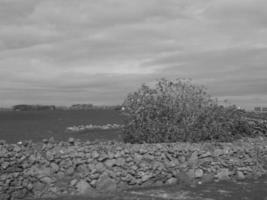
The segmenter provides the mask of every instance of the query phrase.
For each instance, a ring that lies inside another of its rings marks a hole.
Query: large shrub
[[[230,141],[236,137],[249,134],[249,128],[247,123],[241,119],[241,113],[233,106],[225,108],[218,105],[216,100],[212,99],[207,93],[204,87],[192,84],[191,80],[178,79],[174,81],[169,81],[165,79],[161,79],[152,86],[142,85],[138,91],[129,94],[123,104],[125,112],[128,116],[124,128],[122,132],[122,136],[125,142],[136,143],[151,143],[168,142],[185,141],[196,142],[209,140],[224,141]]]

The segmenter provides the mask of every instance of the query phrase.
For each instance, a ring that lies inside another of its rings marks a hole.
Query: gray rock
[[[92,157],[95,159],[99,158],[100,155],[99,154],[97,151],[93,151],[92,153]]]
[[[179,161],[182,163],[184,163],[186,160],[185,156],[179,156]]]
[[[19,189],[21,190],[17,190],[12,193],[12,199],[25,199],[25,198],[27,194],[27,190],[25,189]]]
[[[80,180],[76,185],[77,191],[79,194],[84,194],[82,195],[87,194],[91,194],[95,192],[94,190],[89,183],[84,180]]]
[[[179,172],[176,176],[177,179],[179,183],[186,184],[186,185],[190,185],[191,184],[193,179],[192,180],[192,176],[189,176],[188,173],[183,172]]]
[[[97,183],[97,180],[92,180],[90,183],[91,186],[95,188]]]
[[[53,172],[58,172],[59,170],[59,166],[55,163],[51,163],[50,165],[52,169]]]
[[[123,158],[118,158],[116,161],[116,166],[122,166],[122,168],[125,164],[125,159]]]
[[[74,168],[73,167],[69,167],[66,171],[66,175],[70,175],[69,176],[73,175],[74,171]]]
[[[171,177],[173,178],[169,178],[166,182],[166,184],[176,184],[177,182],[177,178]]]
[[[215,157],[217,157],[224,154],[224,150],[222,149],[215,149],[214,153],[213,153]]]
[[[98,159],[98,161],[103,162],[107,160],[109,158],[107,154],[101,154]]]
[[[71,179],[70,186],[75,186],[78,181],[77,179],[73,179],[72,181]]]
[[[66,176],[65,175],[63,172],[59,171],[56,175],[56,176],[58,179],[62,179]]]
[[[187,176],[191,178],[189,179],[194,179],[195,177],[195,170],[194,169],[190,169],[186,174],[189,175]]]
[[[2,169],[7,169],[9,165],[9,162],[3,162],[1,165]]]
[[[50,184],[54,182],[52,178],[47,176],[46,177],[42,177],[40,180],[45,183],[48,184]]]
[[[97,172],[101,172],[101,173],[106,170],[106,169],[103,163],[97,163],[95,167],[95,169]],[[94,169],[91,170],[94,171]]]
[[[151,174],[145,173],[144,176],[143,174],[141,178],[142,182],[145,182],[149,180],[152,176]]]
[[[110,159],[105,161],[105,165],[109,168],[111,168],[116,164],[116,160],[114,159]]]
[[[214,178],[214,174],[210,173],[206,173],[208,174],[204,174],[201,180],[203,184],[204,183],[207,183],[212,182]]]
[[[212,154],[208,151],[205,153],[200,155],[199,158],[206,158],[212,156]]]
[[[71,137],[68,139],[68,142],[73,145],[75,143],[75,139]]]
[[[229,180],[230,176],[229,178],[230,173],[228,169],[229,168],[224,168],[220,169],[216,176],[219,180]]]
[[[43,191],[45,189],[46,185],[44,183],[37,181],[38,182],[34,182],[33,186],[33,190],[36,191]]]
[[[196,169],[195,172],[195,178],[201,178],[202,177],[204,173],[202,169]]]
[[[194,166],[198,163],[198,152],[196,151],[194,151],[191,156],[189,160],[188,159],[188,163]]]
[[[237,179],[240,180],[244,180],[246,178],[242,171],[237,171]]]
[[[112,192],[116,191],[117,187],[117,184],[115,180],[110,178],[107,174],[102,174],[104,175],[100,176],[99,180],[97,181],[96,188],[98,191],[105,192]]]

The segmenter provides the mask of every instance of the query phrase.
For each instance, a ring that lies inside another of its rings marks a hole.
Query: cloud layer
[[[103,0],[99,1],[87,0],[74,1],[70,0],[0,0],[0,106],[4,106],[21,103],[66,104],[91,102],[97,104],[116,104],[121,103],[128,92],[137,88],[140,84],[163,76],[167,78],[185,77],[192,78],[198,83],[206,85],[212,94],[220,99],[229,99],[232,103],[249,108],[258,105],[267,105],[267,10],[267,2],[263,0],[182,0],[178,1],[174,0],[135,0],[131,1],[117,0]]]

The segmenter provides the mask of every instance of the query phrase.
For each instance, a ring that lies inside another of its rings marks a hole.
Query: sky
[[[120,104],[129,92],[135,91],[143,83],[147,83],[163,77],[168,79],[181,78],[192,78],[195,83],[205,85],[211,95],[221,100],[227,99],[231,103],[246,108],[252,108],[258,105],[267,107],[267,1],[263,0],[98,0],[0,0],[0,106],[9,106],[20,103],[33,104],[44,104],[67,105],[79,103],[91,103],[99,105],[107,105]]]

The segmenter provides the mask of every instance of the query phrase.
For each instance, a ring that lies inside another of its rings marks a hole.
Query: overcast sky
[[[221,99],[227,99],[236,104],[250,108],[256,105],[267,105],[267,0],[97,0],[0,0],[0,106],[8,106],[19,103],[68,105],[75,103],[118,104],[122,102],[127,93],[134,90],[143,82],[148,82],[161,77],[170,78],[191,78],[196,82],[207,86],[211,94]]]

